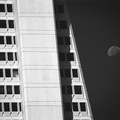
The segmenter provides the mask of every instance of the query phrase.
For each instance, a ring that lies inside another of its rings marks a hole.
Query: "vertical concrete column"
[[[24,102],[23,108],[24,120],[56,120],[63,120],[62,107],[61,97],[59,73],[57,49],[56,43],[56,39],[54,19],[53,5],[52,0],[16,0],[17,10],[16,16],[17,28],[18,37],[19,41],[18,45],[19,49],[19,57],[21,73],[21,82],[23,89],[22,88],[23,98],[23,104]]]

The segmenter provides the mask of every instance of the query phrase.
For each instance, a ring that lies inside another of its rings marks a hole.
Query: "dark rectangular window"
[[[20,94],[20,87],[17,85],[15,85],[14,88],[14,94]]]
[[[3,69],[0,69],[0,77],[3,77]]]
[[[12,20],[8,20],[9,29],[10,28],[14,28],[14,21]]]
[[[77,112],[78,110],[78,104],[79,103],[76,102],[72,103],[73,109],[73,111]]]
[[[9,69],[5,69],[5,77],[11,77],[11,70]]]
[[[7,12],[13,12],[12,5],[13,4],[7,4]]]
[[[80,105],[81,111],[84,112],[86,111],[86,107],[84,102],[81,102]]]
[[[65,53],[59,53],[59,57],[60,61],[65,61]]]
[[[62,36],[58,36],[58,45],[64,45],[63,38]]]
[[[13,77],[18,77],[18,69],[13,69]]]
[[[70,69],[65,69],[65,77],[70,78],[71,76],[71,74]]]
[[[64,13],[64,9],[63,5],[57,5],[58,14],[59,13]]]
[[[2,85],[0,85],[0,94],[5,94],[4,86]]]
[[[0,4],[0,12],[5,12],[5,4]]]
[[[65,105],[65,111],[67,112],[71,112],[72,111],[71,107],[71,103],[70,102],[66,102]]]
[[[21,107],[21,103],[19,103],[19,110],[22,111]]]
[[[65,43],[66,45],[70,45],[70,37],[65,37]]]
[[[60,22],[59,20],[59,25],[60,29],[67,29],[67,21],[63,20],[61,20]]]
[[[17,102],[13,102],[15,103],[12,103],[12,112],[17,112],[18,110],[17,106]]]
[[[67,53],[67,61],[74,61],[74,54],[72,53]]]
[[[56,21],[56,29],[59,29],[58,25],[58,21]]]
[[[72,94],[72,86],[67,86],[67,94]]]
[[[2,112],[2,103],[0,101],[0,112]]]
[[[81,86],[74,86],[75,94],[82,94]]]
[[[12,86],[6,86],[7,92],[7,94],[12,94]]]
[[[73,78],[74,77],[78,77],[78,73],[77,69],[72,69]]]
[[[62,94],[65,94],[65,86],[62,86]]]
[[[0,36],[0,44],[4,44],[4,36]]]
[[[12,44],[12,40],[11,36],[6,36],[6,44]]]
[[[16,43],[16,38],[17,37],[13,36],[13,40],[14,46]]]
[[[17,61],[17,53],[15,51],[15,61]]]
[[[5,61],[6,60],[5,57],[5,53],[4,52],[0,52],[0,61]]]
[[[9,52],[7,53],[8,61],[13,61],[13,53],[12,52]]]
[[[6,21],[7,20],[0,20],[0,28],[7,28]]]
[[[4,102],[4,110],[5,112],[9,112],[10,110],[10,105],[7,101],[5,104]]]

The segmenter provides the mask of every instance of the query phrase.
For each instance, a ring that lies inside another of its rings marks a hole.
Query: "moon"
[[[108,51],[108,56],[111,57],[116,55],[120,53],[120,48],[117,46],[113,46],[109,48]]]

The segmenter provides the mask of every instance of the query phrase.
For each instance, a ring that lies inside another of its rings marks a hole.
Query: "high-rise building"
[[[93,120],[92,114],[90,108],[89,100],[87,94],[85,84],[79,59],[74,36],[66,5],[65,0],[0,0],[0,120]]]

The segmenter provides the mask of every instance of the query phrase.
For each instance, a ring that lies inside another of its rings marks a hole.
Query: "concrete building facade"
[[[74,36],[65,1],[63,0],[1,0],[0,3],[0,120],[65,120],[93,120],[84,80],[78,54]]]

